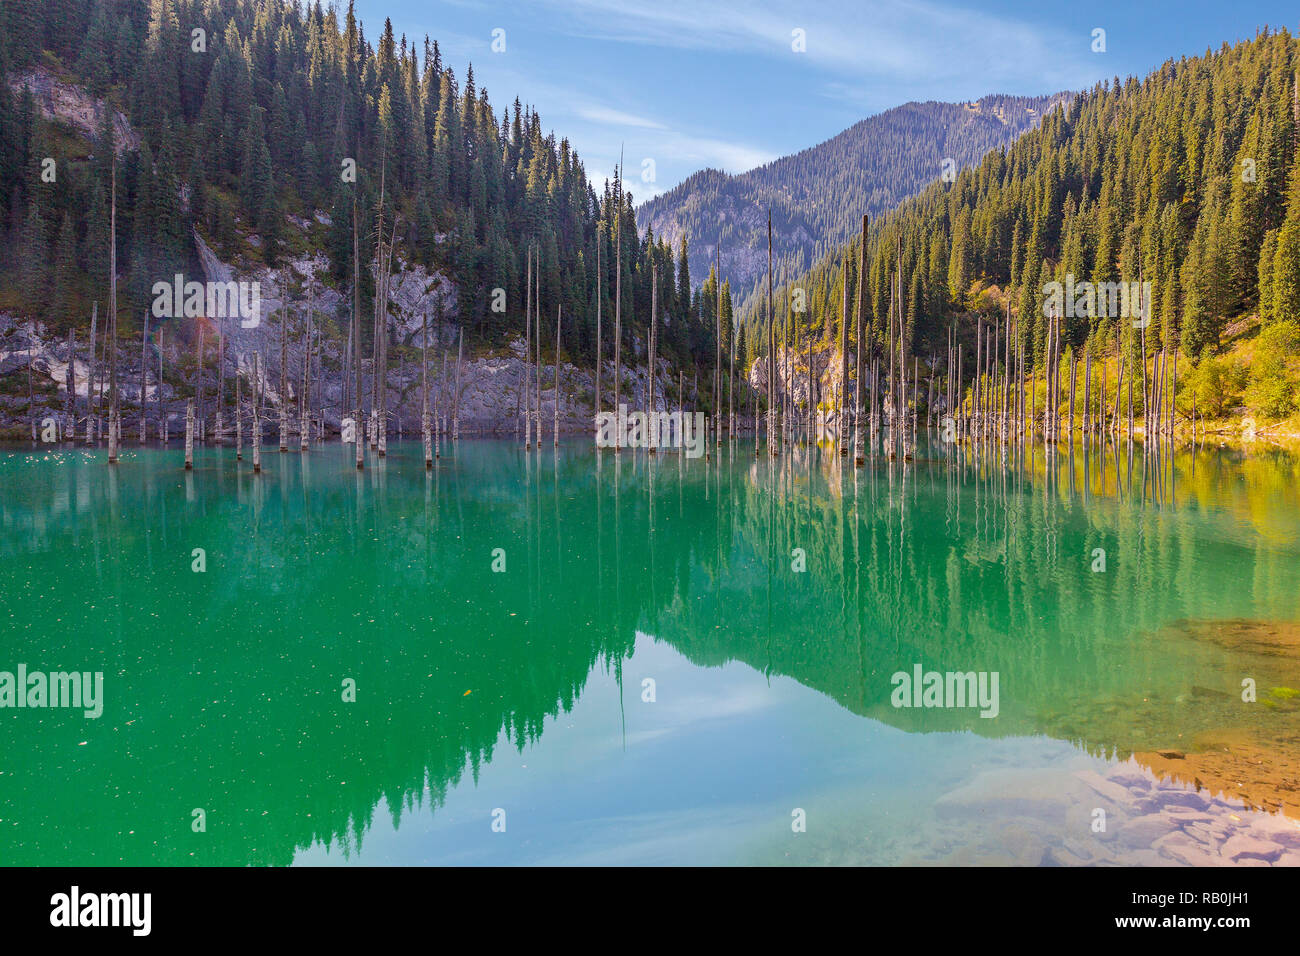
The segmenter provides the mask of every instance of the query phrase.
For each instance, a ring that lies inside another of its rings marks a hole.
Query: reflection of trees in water
[[[20,594],[31,580],[44,598],[64,594],[62,632],[36,638],[27,659],[70,667],[105,667],[109,710],[100,722],[5,720],[13,769],[0,784],[2,816],[33,821],[26,831],[5,830],[6,858],[125,861],[287,863],[295,848],[317,841],[358,841],[381,798],[395,813],[430,800],[436,807],[451,787],[489,761],[502,735],[521,750],[541,734],[544,720],[571,709],[594,667],[617,668],[630,651],[647,602],[669,602],[707,529],[678,523],[658,544],[655,579],[647,577],[647,501],[637,490],[645,468],[606,459],[598,485],[589,460],[552,469],[543,454],[520,483],[521,457],[505,447],[466,445],[460,468],[407,476],[395,457],[379,468],[343,473],[324,457],[312,461],[310,489],[305,494],[296,461],[271,457],[261,481],[197,470],[195,500],[185,501],[184,481],[162,470],[119,477],[119,506],[110,509],[105,488],[94,481],[84,508],[60,509],[59,473],[40,473],[39,509],[9,508],[15,521],[40,528],[45,542],[0,572],[6,594]],[[190,833],[190,811],[198,805],[208,810],[209,834]],[[190,571],[190,545],[207,548],[207,575]],[[489,572],[492,548],[507,549],[508,574]],[[612,498],[616,477],[621,498],[618,562]],[[357,703],[341,702],[343,677],[357,681]],[[39,634],[39,612],[30,605],[22,632]],[[602,538],[595,536],[597,500],[603,501]]]
[[[416,450],[361,473],[340,466],[344,452],[270,458],[261,479],[199,464],[183,478],[168,460],[127,461],[111,486],[94,464],[24,469],[20,493],[2,496],[4,594],[19,596],[11,632],[29,643],[28,665],[105,669],[110,708],[99,722],[8,714],[0,806],[25,825],[0,836],[7,860],[101,862],[283,863],[313,841],[359,844],[381,799],[395,813],[432,802],[490,761],[502,736],[521,751],[580,696],[593,667],[620,671],[641,628],[703,665],[740,660],[767,674],[786,674],[855,710],[910,730],[969,728],[984,734],[1059,731],[1070,701],[1122,700],[1201,684],[1229,659],[1221,649],[1163,643],[1157,653],[1139,637],[1172,619],[1258,612],[1298,617],[1295,550],[1277,550],[1240,525],[1242,509],[1282,534],[1295,526],[1295,497],[1277,493],[1276,474],[1296,467],[1283,457],[1241,470],[1209,452],[1176,461],[1176,497],[1142,492],[1143,459],[1055,456],[1049,478],[1042,457],[1004,467],[998,459],[854,469],[800,452],[777,460],[724,446],[715,462],[605,452],[597,468],[588,449],[531,455],[495,443],[466,443],[427,480]],[[891,708],[889,674],[918,662],[937,670],[1000,670],[1002,716]],[[208,574],[190,572],[190,548],[207,549]],[[207,809],[209,833],[190,833],[190,810]],[[506,549],[507,574],[489,572],[494,547]],[[1092,549],[1107,550],[1107,572],[1090,573]],[[357,680],[356,704],[340,701],[342,678]],[[1077,736],[1100,748],[1116,742],[1090,733],[1087,719]],[[791,571],[792,548],[806,551],[807,573]],[[13,488],[12,461],[0,481]]]
[[[737,487],[737,539],[727,586],[713,601],[668,614],[656,632],[700,664],[739,659],[766,673],[782,673],[829,694],[846,707],[910,730],[969,729],[985,734],[1053,732],[1101,751],[1190,728],[1212,712],[1195,704],[1194,687],[1237,687],[1240,659],[1218,647],[1158,631],[1172,619],[1247,616],[1300,619],[1300,570],[1294,547],[1279,551],[1254,531],[1265,521],[1294,535],[1299,525],[1294,487],[1259,514],[1250,489],[1296,469],[1289,456],[1261,456],[1254,476],[1221,462],[1214,453],[1179,454],[1172,478],[1167,463],[1109,448],[1105,456],[1061,447],[1047,462],[1041,446],[1022,462],[964,452],[952,466],[881,464],[858,471],[804,461],[790,468],[759,461]],[[892,708],[890,675],[917,663],[938,671],[999,670],[1003,713],[995,720],[980,719],[975,712]],[[1116,724],[1072,712],[1085,701],[1119,720],[1158,701],[1157,716],[1124,742],[1114,732]],[[791,547],[807,550],[808,574],[790,572]],[[1092,572],[1095,549],[1105,551],[1106,571]],[[771,612],[764,598],[770,568]]]

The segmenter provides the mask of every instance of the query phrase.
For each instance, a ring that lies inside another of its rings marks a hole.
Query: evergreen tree
[[[53,301],[59,313],[65,315],[71,312],[74,304],[77,300],[76,292],[78,284],[79,272],[77,264],[75,232],[70,214],[64,214],[54,246],[52,267]]]

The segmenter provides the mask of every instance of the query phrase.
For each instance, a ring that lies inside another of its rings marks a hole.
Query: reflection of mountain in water
[[[1198,687],[1230,692],[1239,681],[1232,651],[1211,643],[1146,636],[1171,619],[1294,613],[1298,573],[1293,551],[1267,545],[1232,522],[1234,504],[1215,483],[1199,491],[1190,477],[1177,506],[1139,503],[1141,478],[1102,495],[1095,464],[1076,460],[1073,495],[1064,457],[1048,483],[1041,460],[1017,471],[978,465],[840,471],[797,454],[774,464],[741,446],[721,464],[661,456],[649,474],[645,457],[605,453],[598,469],[586,447],[531,458],[502,443],[466,443],[427,480],[414,455],[356,474],[336,446],[302,459],[271,455],[260,481],[209,454],[188,476],[157,454],[128,460],[112,480],[94,463],[9,460],[0,466],[4,539],[0,584],[13,610],[7,655],[35,667],[104,669],[110,704],[100,722],[10,711],[0,719],[5,765],[0,787],[0,853],[13,862],[285,863],[313,841],[360,842],[379,800],[396,809],[434,803],[490,758],[503,734],[521,750],[580,695],[593,667],[620,669],[640,627],[702,665],[738,660],[768,674],[786,674],[852,710],[909,730],[969,729],[984,735],[1049,733],[1102,749],[1158,749],[1203,712],[1177,702]],[[917,663],[934,670],[999,670],[1001,716],[983,721],[974,711],[894,710],[889,675]],[[1123,708],[1140,699],[1168,702],[1150,725],[1134,729]],[[190,571],[193,547],[206,548],[207,573]],[[206,809],[208,833],[190,831],[193,808]],[[507,573],[490,572],[493,548],[506,550]],[[1090,571],[1094,548],[1107,550],[1107,572]],[[1278,506],[1268,519],[1285,529],[1295,516]],[[357,702],[342,702],[343,679],[356,680]],[[807,572],[791,571],[794,549],[806,552]]]

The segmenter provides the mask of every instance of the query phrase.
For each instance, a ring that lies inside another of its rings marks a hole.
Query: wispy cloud
[[[702,168],[716,168],[731,173],[740,173],[774,160],[780,155],[762,148],[734,141],[695,136],[674,130],[668,130],[629,144],[615,144],[611,138],[607,147],[616,164],[619,146],[624,146],[626,184],[638,204],[666,192],[685,176]],[[614,165],[597,162],[587,164],[588,175],[596,184],[613,178]],[[656,171],[652,181],[645,178],[647,168]],[[592,133],[586,138],[599,142],[601,133]],[[658,173],[661,169],[674,174],[665,178]],[[646,160],[653,160],[653,165],[648,166]]]
[[[654,120],[604,106],[591,105],[579,107],[576,112],[578,116],[590,121],[609,125],[662,130],[668,127]]]
[[[898,79],[936,83],[950,77],[978,72],[992,83],[1048,75],[1067,85],[1090,82],[1089,36],[1034,25],[986,11],[923,0],[874,0],[844,5],[823,0],[797,3],[759,0],[740,6],[701,4],[693,0],[659,0],[651,5],[640,0],[540,0],[540,6],[553,8],[558,30],[586,38],[672,49],[730,51],[787,59],[792,58],[792,30],[804,31],[808,64],[847,77]]]
[[[614,170],[621,145],[626,148],[629,183],[639,201],[661,193],[703,166],[738,173],[821,141],[873,113],[913,100],[962,100],[992,93],[1039,94],[1087,87],[1111,72],[1111,61],[1090,53],[1091,34],[1062,15],[977,9],[985,0],[740,0],[709,5],[690,0],[548,0],[507,7],[494,0],[447,0],[437,26],[427,22],[427,7],[412,0],[388,0],[383,10],[407,8],[406,22],[397,25],[412,37],[427,31],[443,40],[444,61],[461,70],[472,59],[480,88],[489,86],[498,109],[516,96],[540,109],[546,128],[570,139],[597,185]],[[509,50],[500,55],[490,52],[491,33],[497,26],[507,31]],[[653,182],[639,178],[645,157],[657,163]],[[806,53],[792,51],[792,30],[806,37]],[[359,0],[377,11],[379,0]]]
[[[739,137],[727,138],[702,134],[688,123],[660,118],[635,101],[616,106],[593,95],[588,89],[577,88],[552,79],[534,80],[508,69],[500,72],[521,88],[529,88],[531,98],[559,105],[543,114],[547,127],[562,131],[572,142],[581,144],[581,154],[590,180],[598,186],[607,178],[612,181],[620,150],[624,156],[628,187],[639,202],[660,194],[699,168],[714,167],[730,173],[739,173],[770,162],[782,154]],[[654,180],[643,179],[646,159],[653,160]]]
[[[778,155],[762,148],[731,140],[722,140],[679,133],[674,133],[662,138],[659,151],[662,156],[672,160],[692,163],[698,167],[716,167],[728,172],[742,172],[772,161]]]

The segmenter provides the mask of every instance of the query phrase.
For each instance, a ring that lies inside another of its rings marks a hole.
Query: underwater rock
[[[1284,817],[1280,816],[1264,816],[1252,822],[1251,833],[1290,849],[1300,849],[1300,826]]]
[[[1091,789],[1101,796],[1126,809],[1130,809],[1134,803],[1133,795],[1123,786],[1113,780],[1104,777],[1094,771],[1088,770],[1076,771],[1074,776],[1085,783]]]
[[[1281,856],[1283,849],[1280,845],[1243,834],[1238,834],[1230,838],[1221,848],[1222,855],[1238,863],[1253,859],[1271,862]]]
[[[1150,814],[1129,820],[1120,828],[1119,835],[1120,842],[1127,847],[1136,848],[1150,847],[1160,838],[1167,835],[1176,828],[1168,820],[1157,814]]]
[[[978,774],[967,784],[941,796],[935,803],[935,812],[942,817],[977,815],[1011,816],[1039,819],[1057,826],[1063,825],[1070,807],[1078,802],[1079,793],[1071,794],[1062,792],[1062,776],[1056,772],[1032,770],[1008,770],[1004,771],[985,771]]]

